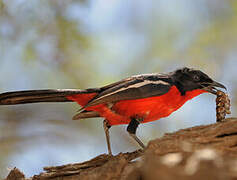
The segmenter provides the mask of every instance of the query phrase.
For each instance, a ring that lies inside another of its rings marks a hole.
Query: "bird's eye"
[[[194,81],[200,81],[200,77],[198,75],[194,75],[193,78]]]

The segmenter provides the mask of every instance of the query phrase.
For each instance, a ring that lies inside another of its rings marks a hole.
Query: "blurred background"
[[[170,0],[109,0],[49,0],[10,0],[0,0],[0,92],[32,89],[65,88],[89,88],[98,87],[121,79],[136,74],[158,72],[168,72],[184,66],[200,69],[208,74],[216,80],[226,85],[232,101],[232,116],[236,116],[237,96],[237,0],[217,0],[213,1],[197,0],[193,1],[187,0],[174,1]],[[73,103],[43,103],[14,106],[0,106],[0,178],[5,177],[11,168],[18,167],[28,176],[39,173],[43,166],[59,165],[88,160],[107,151],[106,143],[102,123],[104,119],[91,119],[72,122],[71,118],[80,107]],[[138,136],[146,143],[150,140],[161,136],[165,133],[197,125],[215,123],[215,96],[208,94],[204,94],[187,103],[179,110],[167,118],[154,122],[141,125],[138,131]],[[111,128],[112,150],[114,154],[121,152],[133,151],[138,148],[137,144],[127,136],[125,125]]]

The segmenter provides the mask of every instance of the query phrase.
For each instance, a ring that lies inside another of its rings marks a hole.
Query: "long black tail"
[[[85,90],[69,89],[54,89],[56,90],[51,89],[47,89],[45,90],[32,90],[20,91],[8,92],[0,94],[0,105],[10,105],[21,104],[30,103],[49,102],[72,102],[66,97],[68,96],[76,94],[90,93],[99,91],[99,89],[89,89]]]

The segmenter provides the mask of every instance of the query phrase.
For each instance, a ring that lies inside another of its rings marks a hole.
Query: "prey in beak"
[[[221,88],[227,90],[225,86],[222,84],[215,81],[211,82],[213,83],[207,83],[209,84],[205,83],[205,87],[202,89],[205,90],[215,95],[217,95],[217,93],[218,89],[216,88]]]

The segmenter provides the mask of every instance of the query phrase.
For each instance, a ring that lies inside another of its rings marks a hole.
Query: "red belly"
[[[143,119],[142,123],[144,123],[157,120],[161,118],[166,117],[178,109],[187,101],[207,91],[202,90],[195,90],[187,92],[185,96],[181,96],[181,94],[176,86],[172,86],[168,93],[161,96],[152,97],[140,99],[130,100],[123,100],[115,103],[111,111],[106,104],[102,104],[86,108],[86,110],[91,111],[95,111],[99,112],[100,116],[106,118],[111,126],[114,125],[124,124],[128,124],[132,120],[129,118],[135,117],[139,117]],[[83,106],[92,98],[97,94],[95,92],[91,94],[84,94],[74,95],[67,98],[74,100]]]
[[[112,118],[111,116],[111,112],[107,114],[105,113],[101,115],[106,118],[108,118],[107,119],[111,125],[126,124],[130,123],[130,118],[133,117],[140,117],[144,119],[141,123],[144,123],[157,120],[161,118],[169,116],[170,114],[180,108],[186,101],[191,99],[207,91],[200,90],[196,90],[188,92],[187,92],[185,96],[181,96],[181,94],[176,87],[177,86],[173,86],[168,93],[165,94],[161,96],[132,100],[126,100],[118,102],[113,106],[112,110],[114,111],[113,114],[117,113],[117,117],[115,114]]]

